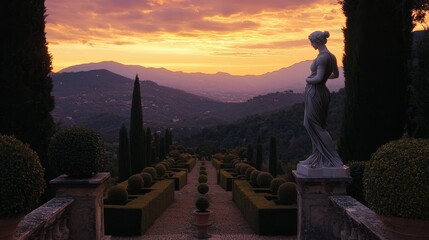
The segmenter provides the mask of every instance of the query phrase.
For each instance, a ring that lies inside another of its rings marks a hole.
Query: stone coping
[[[352,180],[353,179],[349,176],[345,177],[314,177],[306,176],[294,170],[292,172],[297,182],[351,182]]]
[[[73,187],[77,188],[82,187],[96,187],[106,182],[110,177],[110,173],[108,172],[100,172],[96,174],[93,177],[84,179],[77,179],[69,178],[64,174],[50,181],[51,186],[56,187]]]

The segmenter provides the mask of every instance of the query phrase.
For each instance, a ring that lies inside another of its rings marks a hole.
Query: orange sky
[[[297,62],[314,58],[318,54],[309,44],[308,35],[315,30],[327,30],[332,34],[328,41],[328,47],[337,57],[341,65],[343,46],[343,35],[341,30],[345,23],[345,19],[337,0],[155,0],[45,0],[48,14],[46,28],[49,50],[53,57],[54,72],[75,64],[111,60],[126,64],[135,64],[147,67],[162,67],[176,71],[213,73],[226,72],[237,75],[254,74],[261,74],[289,66]]]

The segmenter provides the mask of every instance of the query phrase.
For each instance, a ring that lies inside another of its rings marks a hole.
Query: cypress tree
[[[128,133],[127,129],[125,125],[122,125],[119,135],[118,159],[118,163],[119,181],[120,182],[127,180],[131,175],[130,160],[130,151],[129,146]]]
[[[45,34],[45,24],[46,10],[44,0],[21,1],[6,0],[2,2],[1,15],[1,29],[2,35],[1,39],[2,53],[0,63],[1,80],[0,85],[0,133],[6,135],[12,135],[31,146],[38,154],[45,168],[45,178],[50,179],[54,177],[47,163],[47,148],[54,129],[54,124],[51,112],[54,108],[54,99],[52,95],[52,80],[49,74],[52,68],[51,57],[48,50]]]
[[[253,154],[254,156],[253,148],[250,143],[249,145],[248,143],[247,150],[247,161],[251,163],[253,163]]]
[[[259,170],[262,170],[262,161],[263,155],[262,148],[262,144],[260,142],[258,143],[257,144],[256,157],[256,161],[255,168]]]
[[[130,124],[130,145],[131,173],[133,174],[141,172],[143,168],[144,158],[145,158],[144,154],[143,131],[143,120],[141,99],[140,88],[140,82],[138,76],[136,76],[134,83],[131,111]]]
[[[277,148],[276,139],[275,137],[271,137],[270,140],[270,144],[269,161],[269,171],[273,177],[276,177],[277,175]]]
[[[152,133],[150,128],[147,128],[146,131],[145,146],[146,144],[146,158],[145,167],[149,166],[149,161],[151,161],[152,157]]]
[[[345,89],[346,95],[344,112],[339,143],[339,151],[344,162],[368,160],[373,152],[381,145],[391,140],[400,138],[403,134],[406,117],[407,99],[407,86],[409,82],[409,74],[408,64],[410,48],[410,35],[412,27],[411,18],[411,1],[401,0],[344,0],[343,5],[343,10],[346,17],[346,26],[344,30],[345,50],[343,61],[345,78]]]
[[[160,145],[159,152],[159,160],[164,159],[166,156],[166,142],[164,138],[165,137],[160,137],[159,140]]]

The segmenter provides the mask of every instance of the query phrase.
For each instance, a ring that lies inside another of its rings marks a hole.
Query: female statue
[[[312,74],[306,78],[307,85],[306,88],[304,119],[304,125],[311,139],[312,145],[312,154],[305,160],[299,164],[308,165],[312,168],[327,167],[342,167],[343,164],[336,150],[332,138],[326,128],[326,122],[330,98],[330,93],[325,84],[328,79],[338,78],[339,73],[336,59],[334,55],[330,53],[326,46],[327,40],[329,36],[329,32],[315,31],[309,35],[309,39],[313,48],[319,50],[319,54],[313,62],[310,69]]]

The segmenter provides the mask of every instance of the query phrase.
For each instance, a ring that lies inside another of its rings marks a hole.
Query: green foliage
[[[44,170],[41,165],[37,154],[27,145],[18,140],[14,137],[0,135],[0,218],[16,216],[17,215],[26,213],[37,206],[39,198],[43,192],[45,187],[45,184],[43,176]]]
[[[361,161],[362,162],[349,162],[348,165],[350,169],[350,176],[352,177],[352,181],[347,187],[347,194],[351,196],[357,200],[365,205],[366,205],[365,198],[363,191],[363,176],[365,168],[365,162]]]
[[[240,175],[245,175],[247,170],[248,169],[252,167],[251,165],[244,163],[240,165],[239,170]]]
[[[210,204],[208,198],[204,196],[200,196],[200,198],[199,196],[195,202],[195,205],[199,212],[200,211],[205,211],[209,208]]]
[[[270,186],[271,181],[273,180],[273,176],[268,172],[261,172],[257,177],[257,186],[261,188],[269,188]]]
[[[247,153],[246,151],[247,155],[247,161],[249,162],[253,162],[253,154],[254,156],[253,148],[251,144],[248,144],[247,149]]]
[[[208,179],[206,175],[200,175],[198,178],[198,182],[201,183],[207,183]]]
[[[205,170],[201,170],[200,173],[200,175],[207,175],[207,171]]]
[[[245,173],[246,179],[250,181],[250,179],[252,172],[256,170],[256,168],[252,167],[249,168],[248,167]]]
[[[98,172],[105,169],[106,155],[104,142],[98,133],[91,129],[83,127],[69,127],[71,128],[62,129],[54,135],[49,146],[49,152],[48,152],[50,161],[55,167],[59,174],[65,174],[72,178],[87,178],[92,176]]]
[[[286,182],[279,186],[277,193],[278,197],[278,202],[281,204],[286,205],[296,203],[297,197],[296,184],[291,182]]]
[[[164,177],[165,175],[167,170],[164,164],[156,164],[155,167],[156,173],[158,177]]]
[[[270,140],[270,144],[269,161],[269,171],[273,177],[276,177],[277,175],[277,148],[276,139],[275,137],[271,137]]]
[[[253,187],[257,187],[258,186],[257,179],[258,175],[262,172],[258,170],[256,170],[252,172],[250,176],[250,182]]]
[[[127,129],[125,125],[122,125],[119,135],[118,159],[118,166],[119,174],[118,178],[119,182],[126,181],[124,180],[128,179],[131,174],[130,161],[130,153],[129,146],[128,133]]]
[[[286,183],[286,180],[280,177],[277,177],[273,179],[270,184],[270,190],[273,195],[277,195],[278,188],[284,183]]]
[[[143,137],[144,137],[143,122],[143,117],[141,100],[140,87],[140,82],[138,76],[135,77],[134,84],[131,109],[130,126],[130,146],[131,168],[131,173],[133,174],[138,173],[146,166],[145,157]]]
[[[201,194],[205,194],[209,191],[209,187],[207,183],[199,183],[197,188],[199,193]]]
[[[153,179],[151,174],[147,172],[144,172],[140,173],[140,174],[143,179],[144,183],[144,187],[148,188],[152,186],[152,183]]]
[[[346,17],[346,25],[344,29],[345,45],[345,52],[343,60],[346,96],[341,134],[339,141],[339,152],[344,162],[355,161],[366,161],[370,159],[371,155],[380,146],[388,141],[400,138],[403,134],[406,118],[408,93],[411,38],[412,23],[411,18],[412,1],[366,1],[344,0],[343,5],[343,10]]]
[[[400,139],[381,146],[367,163],[364,174],[364,188],[366,200],[370,208],[380,215],[401,217],[414,219],[429,220],[429,180],[428,176],[429,170],[429,140],[425,139]]]
[[[107,198],[108,204],[117,205],[123,205],[127,203],[128,199],[128,192],[124,188],[117,186],[112,186],[107,192]]]
[[[262,153],[263,149],[261,142],[257,144],[256,155],[256,161],[255,168],[259,170],[262,170],[263,151]]]
[[[153,179],[157,177],[157,172],[155,168],[153,167],[146,167],[141,171],[151,174],[152,178]]]
[[[130,176],[127,181],[128,184],[127,187],[128,192],[133,193],[138,193],[141,191],[144,186],[144,181],[141,175],[139,174],[135,174],[131,176]]]

